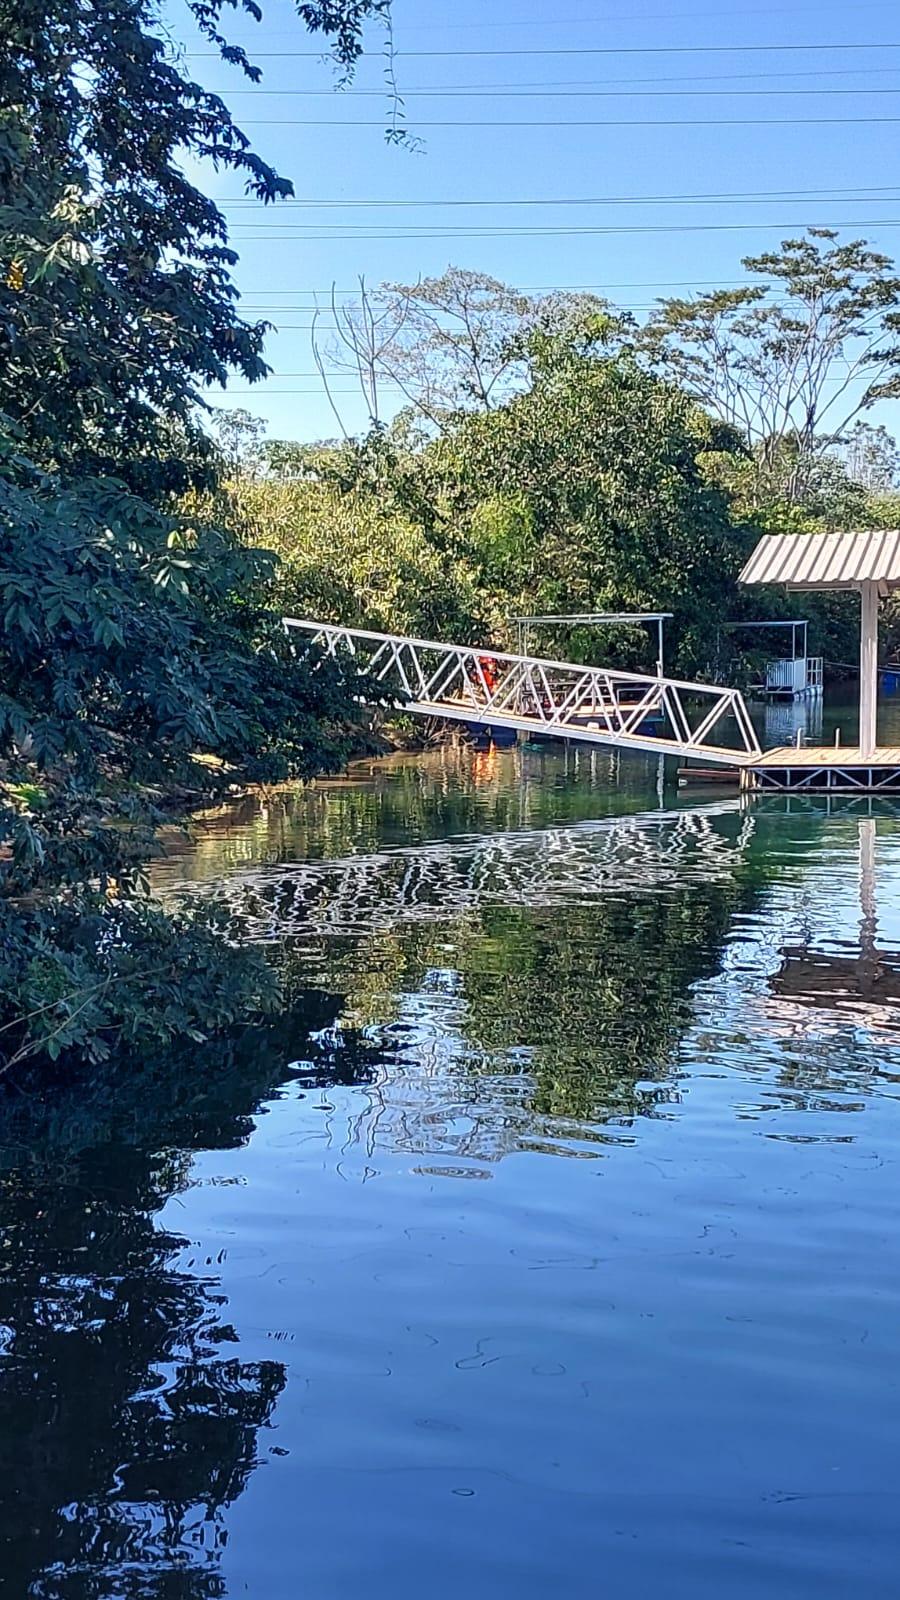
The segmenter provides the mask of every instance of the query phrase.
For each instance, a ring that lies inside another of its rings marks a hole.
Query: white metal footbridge
[[[383,633],[306,619],[284,618],[285,629],[303,632],[330,655],[345,651],[355,658],[363,681],[362,696],[378,700],[379,695],[396,708],[421,715],[635,750],[682,757],[704,757],[719,763],[743,768],[761,754],[756,733],[741,692],[729,687],[678,680],[658,674],[637,674],[525,655]]]

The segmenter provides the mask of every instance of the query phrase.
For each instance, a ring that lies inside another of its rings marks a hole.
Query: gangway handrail
[[[361,645],[360,672],[382,683],[395,671],[402,689],[396,700],[405,710],[469,722],[481,722],[606,744],[683,756],[707,755],[740,767],[760,753],[756,732],[741,693],[735,688],[496,650],[492,647],[453,643],[308,619],[283,617],[284,628],[303,630],[333,655],[343,646],[354,656]],[[741,743],[740,749],[713,744],[711,734],[727,714],[733,717]],[[694,728],[683,702],[683,695],[712,698]],[[647,729],[647,718],[658,712],[670,723],[672,737]],[[618,686],[640,688],[639,699],[622,702],[615,693]],[[500,670],[497,683],[488,682],[487,663]],[[438,657],[437,664],[420,660],[421,651]],[[458,685],[458,695],[448,698],[453,685]],[[568,682],[555,681],[561,673]]]
[[[339,624],[283,617],[284,627],[294,627],[315,633],[335,633],[387,643],[396,643],[450,653],[461,652],[496,661],[556,668],[570,672],[599,673],[608,678],[650,685],[662,682],[669,686],[693,692],[721,695],[725,692],[739,694],[726,686],[660,676],[655,673],[636,673],[604,666],[501,651],[490,646],[462,644],[431,640],[410,635],[390,634]]]

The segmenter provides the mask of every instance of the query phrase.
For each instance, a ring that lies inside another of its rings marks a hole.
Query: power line
[[[263,395],[318,395],[321,399],[326,393],[322,383],[317,389],[270,389],[262,380],[251,389],[225,389],[221,395],[213,395],[214,400],[228,400],[234,395],[255,395],[257,399]],[[337,389],[330,383],[331,395],[358,395],[362,399],[362,389]],[[380,378],[377,383],[382,387],[398,387],[388,383]]]
[[[289,197],[279,203],[279,209],[394,209],[447,207],[458,208],[478,207],[483,208],[534,206],[578,206],[638,204],[731,204],[784,200],[787,204],[809,199],[826,199],[831,203],[855,203],[872,200],[880,196],[893,199],[900,190],[900,184],[862,188],[842,189],[838,188],[761,191],[709,192],[640,195],[630,194],[578,197],[447,198],[355,199],[314,199]],[[266,210],[264,203],[251,196],[217,199],[216,206],[238,206]]]
[[[836,224],[821,222],[793,222],[780,220],[766,222],[645,224],[526,228],[522,227],[470,229],[463,228],[428,231],[355,232],[309,233],[278,229],[265,233],[244,233],[236,236],[235,243],[280,239],[299,242],[362,242],[372,240],[419,241],[453,239],[488,239],[512,237],[598,236],[625,234],[686,233],[782,229],[833,228]],[[900,226],[900,218],[843,220],[838,226],[848,228]],[[291,225],[295,231],[303,225]]]
[[[900,123],[900,117],[888,116],[869,117],[769,117],[630,119],[470,119],[424,120],[416,118],[411,126],[413,132],[419,129],[460,128],[483,129],[627,127],[636,128],[669,127],[873,125]],[[310,127],[384,129],[385,119],[254,119],[242,119],[243,127]]]
[[[275,324],[276,332],[295,331],[311,332],[317,330],[325,334],[337,332],[337,326],[329,322],[307,323],[296,324],[280,322]],[[616,312],[649,312],[659,309],[660,300],[651,302],[639,303],[624,302],[612,304],[610,309]],[[281,310],[286,309],[289,314],[294,314],[294,308],[243,306],[239,308],[242,315],[250,315],[261,317],[277,316]],[[767,309],[786,309],[790,302],[767,300],[765,304]],[[309,308],[298,308],[302,311]]]
[[[652,20],[673,21],[672,12],[659,13],[608,13],[602,16],[577,18],[509,19],[499,22],[415,24],[415,31],[481,31],[485,29],[557,26],[603,26],[620,21],[641,23]],[[728,19],[772,15],[794,17],[798,14],[821,13],[821,4],[798,6],[756,7],[728,13]],[[677,19],[679,23],[687,19],[712,17],[721,18],[723,14],[721,8],[709,11],[680,12]],[[854,4],[854,10],[893,10],[893,4],[880,0],[868,0],[862,5]]]
[[[797,53],[808,51],[846,52],[900,50],[900,43],[875,41],[870,43],[843,43],[720,45],[562,47],[459,50],[411,50],[395,51],[392,59],[509,58],[556,56],[686,55],[701,54]],[[326,50],[314,51],[282,51],[253,51],[253,59],[308,59],[320,61],[330,53]],[[187,59],[222,59],[219,51],[185,52]]]
[[[564,18],[553,16],[541,19],[507,19],[497,22],[457,23],[416,23],[409,26],[409,33],[432,32],[481,32],[486,30],[552,27],[599,27],[622,22],[676,21],[714,17],[721,18],[723,14],[721,9],[680,13],[674,20],[671,11],[660,13],[609,12],[601,16]],[[799,14],[821,13],[821,4],[804,6],[752,8],[728,12],[728,19],[769,15],[795,17]],[[867,0],[862,4],[854,4],[854,12],[864,10],[893,10],[892,0]],[[275,37],[295,37],[296,29],[279,30]],[[267,30],[267,37],[273,37],[272,32]]]
[[[293,323],[280,322],[276,324],[277,332],[290,331],[311,332],[317,330],[327,334],[337,331],[338,326],[330,321],[332,314],[330,308],[255,303],[249,304],[242,303],[235,308],[241,316],[267,317],[271,316],[320,313],[315,322]],[[661,302],[671,297],[661,296],[650,302],[615,301],[610,303],[610,308],[617,312],[648,312],[657,310]],[[763,303],[767,309],[787,309],[792,302],[785,300],[766,299]],[[349,313],[355,308],[352,301],[344,310]]]
[[[335,333],[340,324],[331,322],[333,314],[330,306],[299,304],[278,304],[260,301],[242,301],[234,308],[240,315],[263,318],[298,315],[315,315],[315,321],[299,323],[278,322],[275,326],[278,332],[289,331],[312,332],[318,330],[326,334]],[[657,310],[662,302],[677,296],[659,295],[654,300],[637,302],[617,300],[609,302],[610,309],[617,312],[649,312]],[[697,293],[704,287],[713,287],[725,293],[758,286],[750,284],[724,285],[710,281],[706,284],[694,283],[683,285]],[[767,298],[756,303],[768,309],[788,309],[792,303],[789,299]],[[351,301],[340,308],[345,314],[354,311],[356,301]],[[770,285],[759,285],[768,290]]]
[[[750,283],[723,285],[720,280],[693,280],[655,280],[629,281],[600,284],[586,284],[516,285],[517,292],[530,293],[578,292],[617,289],[652,288],[700,288],[704,287],[734,289],[755,286]],[[358,295],[360,289],[358,285],[348,288],[326,287],[320,288],[294,288],[282,290],[253,288],[244,290],[243,294],[283,294],[304,293],[314,295]]]
[[[873,67],[867,64],[855,67],[800,69],[795,68],[787,71],[762,70],[758,72],[660,75],[649,77],[623,77],[583,80],[525,80],[518,83],[439,84],[433,87],[440,91],[466,91],[491,92],[516,89],[586,89],[648,85],[741,82],[755,80],[823,78],[864,75],[868,78],[900,72],[900,66]],[[315,93],[334,97],[339,91],[346,98],[362,95],[384,97],[387,91],[383,87],[378,89],[270,91],[275,92]],[[226,86],[209,92],[225,94],[230,98],[236,95],[253,95],[271,92],[261,87]],[[432,92],[432,86],[421,85],[403,89],[405,94]]]
[[[277,380],[289,378],[315,378],[321,375],[316,371],[311,371],[289,372],[274,372],[270,375]],[[395,380],[379,376],[378,380],[380,384],[385,384],[391,386],[397,386]],[[264,378],[261,382],[268,382]],[[356,392],[355,389],[348,392]]]
[[[893,94],[900,92],[900,86],[883,86],[863,85],[855,87],[828,86],[819,88],[690,89],[637,89],[628,87],[614,89],[570,88],[522,89],[507,85],[499,89],[476,87],[460,89],[403,89],[401,98],[405,102],[411,99],[455,99],[478,98],[502,99],[581,98],[672,98],[683,97],[704,98],[713,97],[808,96],[831,97],[852,95]],[[319,97],[334,100],[336,91],[332,89],[271,89],[260,88],[252,90],[224,90],[224,94],[250,94],[257,98],[273,96],[299,98]],[[386,99],[385,89],[354,89],[343,93],[340,98],[345,102],[360,98]]]
[[[323,385],[313,388],[272,388],[264,381],[251,388],[235,388],[216,394],[206,390],[206,398],[225,401],[237,396],[252,396],[258,399],[272,395],[289,396],[316,396],[321,399],[326,398],[326,391]],[[355,396],[361,399],[365,398],[360,387],[336,388],[333,384],[329,384],[329,389],[332,394],[344,396]],[[400,386],[378,379],[379,389],[396,388]],[[835,378],[830,381],[840,385],[846,381],[841,378]]]
[[[312,371],[273,371],[270,376],[277,380],[300,378],[309,379],[320,377],[318,370]],[[845,358],[833,358],[830,365],[851,369],[857,364]],[[400,386],[398,380],[378,375],[378,383],[392,386]],[[349,358],[342,363],[340,368],[332,368],[332,372],[339,371],[344,377],[348,376]],[[266,378],[260,382],[269,382]]]

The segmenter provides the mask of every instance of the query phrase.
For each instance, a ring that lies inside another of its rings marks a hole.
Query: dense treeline
[[[356,371],[372,423],[367,435],[317,447],[261,442],[240,413],[221,419],[233,472],[215,510],[242,538],[276,549],[282,557],[276,599],[287,609],[360,624],[514,646],[514,618],[523,614],[662,609],[673,612],[669,660],[685,675],[734,670],[735,635],[719,634],[720,625],[741,617],[789,615],[797,605],[782,593],[743,594],[735,578],[760,531],[883,526],[896,520],[896,450],[885,430],[863,421],[863,413],[895,390],[900,282],[889,259],[820,229],[744,265],[770,284],[664,303],[643,328],[605,302],[583,295],[525,296],[489,278],[457,268],[413,286],[392,285],[332,311],[336,333],[315,351],[338,420],[331,374]],[[547,650],[632,666],[647,664],[649,641],[641,629],[543,633]],[[833,663],[852,662],[856,648],[856,607],[846,598],[804,599],[814,649]],[[385,382],[400,388],[405,406],[388,424],[385,420]]]
[[[61,0],[0,0],[0,745],[0,1073],[33,1055],[147,1049],[185,1033],[195,1038],[276,997],[275,981],[262,959],[236,953],[217,918],[169,918],[147,897],[145,872],[160,800],[177,788],[195,795],[230,781],[306,773],[345,753],[348,700],[337,675],[287,653],[270,597],[273,559],[219,526],[185,519],[173,497],[215,481],[215,453],[197,415],[198,386],[236,372],[251,381],[264,375],[263,326],[246,324],[236,314],[224,218],[181,169],[186,155],[235,172],[263,202],[290,192],[290,185],[255,155],[221,101],[185,75],[154,0],[101,0],[88,7]],[[313,0],[297,10],[352,65],[365,19],[385,10],[384,0]],[[257,70],[219,35],[220,0],[188,0],[189,11],[211,44],[255,78]]]
[[[354,701],[337,665],[289,651],[279,619],[286,609],[498,645],[512,643],[519,613],[660,608],[674,612],[669,662],[685,674],[713,668],[718,624],[762,603],[775,615],[785,598],[746,599],[734,579],[758,530],[892,522],[893,445],[862,416],[897,389],[900,283],[888,258],[820,229],[747,263],[754,286],[663,304],[645,326],[596,297],[556,293],[535,298],[461,267],[334,309],[329,343],[316,323],[313,350],[343,439],[317,447],[244,442],[241,417],[224,417],[218,442],[204,420],[208,384],[264,378],[264,325],[239,318],[225,218],[183,171],[184,159],[234,171],[263,203],[292,191],[253,151],[220,98],[190,79],[166,39],[157,0],[102,0],[88,8],[57,0],[0,0],[0,812],[0,1074],[37,1055],[105,1055],[201,1036],[277,999],[277,984],[262,959],[238,950],[225,921],[168,916],[147,897],[145,870],[164,801],[212,794],[230,784],[305,775],[342,760],[354,741]],[[351,69],[367,22],[386,18],[390,0],[297,0],[299,18]],[[547,648],[636,666],[646,659],[642,632],[547,636]],[[255,81],[258,69],[220,33],[222,0],[185,0],[208,43]],[[853,659],[853,606],[820,610],[814,642],[836,660]],[[343,429],[332,374],[356,373],[372,425],[357,439]],[[406,403],[398,416],[385,402],[385,384]]]
[[[313,455],[287,481],[244,473],[231,483],[222,513],[244,536],[277,549],[281,559],[277,595],[286,609],[374,626],[408,629],[426,636],[514,644],[514,618],[525,613],[662,608],[676,613],[672,660],[692,671],[708,656],[710,616],[725,616],[748,545],[748,528],[732,518],[728,496],[709,476],[703,463],[717,443],[717,429],[680,391],[643,371],[627,353],[601,359],[574,352],[499,409],[466,415],[437,439],[416,445],[384,433]],[[603,649],[631,659],[646,644],[639,631],[565,638],[569,650]]]

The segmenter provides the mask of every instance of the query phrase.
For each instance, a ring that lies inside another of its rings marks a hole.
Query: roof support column
[[[874,581],[866,581],[860,585],[861,605],[859,733],[859,743],[861,758],[868,759],[874,755],[877,741],[876,734],[878,674],[878,615],[879,605],[878,584]]]

